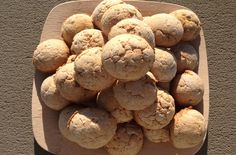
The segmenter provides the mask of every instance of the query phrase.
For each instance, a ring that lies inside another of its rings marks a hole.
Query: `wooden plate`
[[[40,87],[42,82],[48,75],[40,73],[36,71],[35,73],[35,77],[33,80],[32,103],[32,122],[34,135],[36,140],[41,147],[50,152],[54,154],[61,155],[102,155],[107,154],[104,149],[90,150],[84,149],[75,144],[64,139],[60,133],[58,127],[58,117],[59,113],[49,109],[43,103],[40,98]],[[53,38],[62,39],[60,35],[60,29],[63,21],[69,16],[76,13],[84,13],[91,14],[96,5],[100,2],[98,1],[74,1],[61,4],[52,9],[47,18],[41,35],[41,42],[45,40]],[[196,41],[192,42],[196,48],[199,52],[199,65],[198,72],[201,78],[204,80],[205,90],[203,102],[199,104],[196,108],[203,114],[208,123],[209,105],[209,93],[208,70],[207,59],[204,35],[202,30],[200,36]],[[189,149],[176,149],[169,143],[162,143],[158,144],[152,143],[147,140],[146,139],[142,151],[138,154],[143,155],[187,155],[194,154],[199,150],[203,143],[193,148]],[[159,2],[139,1],[126,1],[129,3],[137,7],[141,12],[145,16],[152,15],[158,13],[168,13],[177,9],[185,8],[185,7],[173,4]]]

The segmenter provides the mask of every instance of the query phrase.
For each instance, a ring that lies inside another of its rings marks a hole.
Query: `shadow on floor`
[[[38,144],[34,138],[34,154],[37,155],[54,155],[50,153],[41,148]],[[208,135],[207,133],[206,139],[202,147],[196,155],[207,155],[208,147]]]
[[[34,155],[54,155],[46,151],[38,145],[38,144],[34,138]]]

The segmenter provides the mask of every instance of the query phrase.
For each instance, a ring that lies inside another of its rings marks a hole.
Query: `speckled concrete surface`
[[[32,80],[34,73],[31,61],[32,53],[39,40],[44,21],[49,11],[56,5],[67,0],[1,0],[0,7],[0,121],[0,154],[7,155],[48,155],[34,141],[31,123],[31,98]],[[236,90],[236,33],[235,29],[236,25],[236,15],[235,11],[236,5],[236,0],[230,0],[224,1],[218,0],[205,1],[191,0],[164,0],[167,2],[175,3],[189,7],[197,13],[203,23],[207,45],[210,80],[210,114],[208,140],[202,149],[198,154],[202,155],[207,153],[211,155],[232,155],[236,154],[236,140],[235,136],[236,130],[235,126],[236,122],[235,120]]]

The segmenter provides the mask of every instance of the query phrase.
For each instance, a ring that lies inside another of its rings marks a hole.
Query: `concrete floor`
[[[41,31],[46,17],[52,7],[67,0],[1,0],[0,7],[0,121],[0,154],[7,155],[48,155],[35,143],[32,131],[31,118],[31,98],[32,80],[34,73],[33,67],[31,61],[32,53],[39,41]],[[236,43],[236,15],[235,11],[236,7],[236,0],[228,0],[223,2],[219,0],[204,1],[192,0],[165,0],[165,1],[179,4],[188,7],[196,12],[202,21],[206,39],[208,56],[210,83],[210,113],[208,139],[204,146],[198,154],[201,155],[205,154],[214,155],[231,155],[236,154],[235,119],[236,110],[234,106],[236,101]]]

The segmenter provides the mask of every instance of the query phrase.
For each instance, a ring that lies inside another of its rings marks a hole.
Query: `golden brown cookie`
[[[75,65],[74,70],[75,68],[75,80],[83,87],[90,90],[99,91],[105,89],[109,87],[114,83],[116,79],[109,74],[108,73],[104,68],[102,65],[101,56],[102,52],[102,48],[98,47],[94,47],[96,48],[91,48],[86,50],[79,55],[76,59],[74,63]]]
[[[181,9],[174,11],[171,13],[170,14],[175,16],[178,20],[180,20],[183,26],[184,32],[182,39],[184,41],[190,41],[195,39],[199,34],[201,29],[201,25],[200,21],[198,17],[193,11],[185,9]]]
[[[117,130],[115,135],[112,139],[105,147],[105,148],[110,155],[137,155],[140,150],[142,149],[143,145],[143,135],[142,130],[139,126],[132,124],[127,123],[127,124],[120,125]]]
[[[151,68],[153,64],[155,58],[154,51],[147,41],[139,36],[134,35],[130,34],[121,34],[109,40],[103,48],[102,57],[102,61],[103,65],[107,72],[117,79],[126,80],[137,80],[144,76]]]
[[[194,106],[201,102],[203,98],[204,92],[204,87],[203,82],[199,76],[194,72],[189,70],[185,70],[185,72],[177,75],[173,80],[171,86],[171,93],[175,99],[178,104],[179,105],[183,106],[187,106],[191,105]]]
[[[50,39],[45,41],[44,41],[38,45],[33,55],[33,63],[36,69],[42,72],[55,72],[57,68],[65,63],[66,63],[67,59],[69,55],[69,49],[65,43],[64,41],[56,39]]]
[[[150,129],[160,129],[168,125],[172,119],[175,113],[175,103],[173,98],[170,94],[163,90],[159,88],[157,91],[157,94],[155,103],[148,107],[142,110],[136,111],[134,111],[134,117],[137,123],[145,128]]]
[[[62,25],[61,29],[61,33],[62,37],[68,45],[69,46],[71,46],[74,36],[81,31],[85,29],[92,29],[93,27],[92,18],[89,16],[85,14],[74,14],[66,19]]]
[[[61,96],[59,91],[56,87],[55,81],[54,80],[54,76],[56,75],[52,75],[52,76],[47,77],[43,82],[41,86],[41,98],[45,104],[47,106],[52,109],[57,111],[62,109],[71,103],[68,101]]]
[[[171,125],[170,133],[170,137],[173,145],[174,145],[174,147],[181,149],[191,148],[199,144],[204,140],[206,133],[207,130],[205,120],[202,114],[196,110],[187,108],[183,109],[175,115],[173,121]]]

